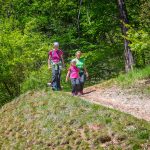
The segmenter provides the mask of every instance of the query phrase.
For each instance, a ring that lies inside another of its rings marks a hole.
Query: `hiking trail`
[[[101,105],[118,110],[132,115],[140,119],[143,119],[147,121],[150,121],[150,96],[138,93],[134,93],[133,90],[134,89],[126,89],[122,90],[122,89],[116,86],[104,88],[96,86],[92,86],[91,87],[87,87],[84,91],[85,93],[81,98],[92,103],[95,103]]]

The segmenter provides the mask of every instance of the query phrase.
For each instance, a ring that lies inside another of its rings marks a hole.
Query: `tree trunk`
[[[79,8],[77,20],[78,32],[78,36],[80,39],[80,16],[81,12],[82,0],[79,0]]]
[[[131,52],[131,50],[129,46],[130,41],[126,39],[128,29],[126,25],[127,24],[129,23],[127,16],[127,12],[125,4],[125,0],[117,0],[118,2],[119,13],[120,15],[121,27],[122,33],[124,37],[124,50],[125,66],[125,71],[127,72],[133,69],[133,56]]]

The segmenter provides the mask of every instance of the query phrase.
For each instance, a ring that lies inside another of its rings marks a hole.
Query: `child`
[[[70,76],[72,87],[72,95],[74,96],[78,94],[80,90],[80,85],[79,74],[79,70],[76,66],[76,62],[77,61],[73,60],[71,61],[71,65],[69,69],[68,68],[68,72],[66,78],[66,83],[68,80]]]

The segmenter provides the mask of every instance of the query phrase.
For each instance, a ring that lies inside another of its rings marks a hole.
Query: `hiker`
[[[79,71],[80,71],[76,66],[76,62],[77,61],[73,60],[71,62],[70,68],[69,66],[68,72],[66,76],[66,82],[68,82],[69,76],[71,81],[72,87],[72,96],[79,95],[80,95],[80,86],[79,75]]]
[[[79,70],[80,82],[80,94],[83,95],[84,94],[83,91],[84,85],[86,78],[90,77],[89,76],[87,70],[85,66],[85,62],[83,57],[82,59],[81,56],[82,55],[81,51],[77,51],[75,55],[77,57],[74,59],[72,59],[76,61],[76,65],[78,69],[79,67],[80,72]]]
[[[51,81],[52,90],[57,91],[61,90],[60,80],[61,76],[61,71],[63,66],[64,68],[64,63],[63,54],[62,50],[59,50],[59,44],[58,42],[54,42],[54,49],[49,52],[48,55],[48,67],[49,69],[52,68],[52,83]]]

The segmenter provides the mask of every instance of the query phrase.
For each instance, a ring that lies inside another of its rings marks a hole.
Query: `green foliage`
[[[136,60],[136,65],[139,66],[144,66],[150,63],[150,50],[149,52],[150,46],[150,36],[148,32],[143,30],[136,30],[132,28],[130,28],[130,30],[128,32],[128,38],[131,42],[130,47],[131,45],[131,48],[134,53]]]
[[[87,68],[91,77],[90,82],[94,83],[98,81],[116,76],[123,69],[123,40],[121,31],[119,25],[120,21],[118,17],[118,8],[115,0],[109,1],[100,0],[90,1],[92,0],[84,1],[80,4],[79,1],[73,0],[72,1],[66,0],[57,1],[55,0],[46,0],[42,1],[36,0],[32,1],[28,0],[8,0],[6,1],[0,0],[0,46],[0,72],[0,89],[1,103],[11,99],[19,95],[23,91],[35,88],[44,87],[47,79],[48,79],[48,75],[41,72],[43,78],[41,80],[35,73],[39,74],[44,67],[47,73],[45,65],[47,60],[47,53],[52,47],[52,43],[56,41],[60,42],[60,47],[64,52],[65,62],[69,63],[70,59],[74,57],[75,52],[78,50],[82,50],[86,61]],[[130,28],[127,39],[128,37],[131,41],[131,47],[134,54],[136,66],[141,66],[143,67],[148,64],[150,59],[149,48],[149,2],[144,0],[139,3],[139,0],[131,1],[127,0],[126,3],[129,14],[130,24],[135,28]],[[68,90],[69,86],[64,82],[65,72],[63,74],[62,82],[65,87],[63,88]]]
[[[115,77],[121,69],[123,65],[122,58],[120,57],[119,50],[120,50],[119,47],[115,46],[107,46],[103,47],[101,44],[101,46],[97,46],[96,50],[90,51],[84,54],[85,59],[86,61],[86,65],[89,71],[91,77],[93,81],[95,77],[99,81],[103,79],[107,79],[111,77]],[[117,59],[119,61],[114,61]],[[115,49],[112,51],[110,50]]]
[[[28,78],[26,78],[26,79],[21,85],[22,89],[21,87],[22,91],[21,92],[23,93],[29,90],[38,89],[39,89],[43,88],[47,86],[47,82],[50,80],[50,76],[51,74],[49,70],[47,69],[47,65],[45,65],[41,67],[38,71],[34,71],[30,72],[30,74]]]
[[[1,48],[0,54],[0,58],[1,56],[0,63],[2,64],[0,67],[0,72],[1,72],[0,76],[0,80],[1,84],[0,83],[1,92],[6,94],[2,94],[8,98],[8,100],[14,97],[19,95],[21,91],[20,86],[20,85],[24,80],[30,73],[31,70],[37,70],[41,65],[43,61],[43,60],[47,58],[48,45],[48,41],[46,39],[44,35],[43,37],[40,33],[36,33],[32,32],[33,29],[35,25],[31,23],[27,24],[27,25],[24,29],[24,34],[16,27],[15,29],[12,25],[12,24],[16,25],[17,21],[11,18],[3,20],[2,19],[2,23],[0,26],[0,43],[0,50]],[[6,101],[3,98],[2,101]]]
[[[149,19],[150,15],[149,11],[150,7],[150,2],[148,1],[142,0],[139,2],[138,0],[132,1],[133,2],[127,0],[126,2],[130,18],[130,22],[128,34],[127,38],[131,41],[130,47],[134,55],[135,65],[137,67],[144,67],[149,64],[150,64],[150,50],[149,52],[150,46],[150,25],[149,27],[150,21]]]

